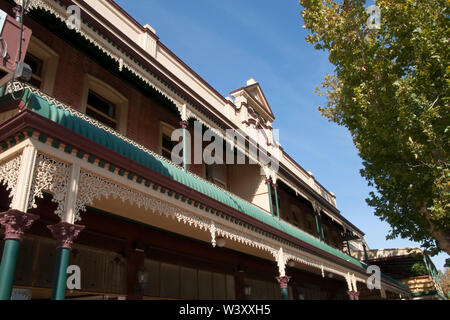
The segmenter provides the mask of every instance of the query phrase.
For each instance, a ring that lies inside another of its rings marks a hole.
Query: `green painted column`
[[[3,254],[2,257],[2,261],[0,267],[0,300],[10,300],[12,291],[14,277],[17,260],[20,244],[20,240],[10,239],[5,241]]]
[[[282,300],[287,300],[289,299],[288,284],[291,278],[290,276],[279,276],[281,277],[276,277],[276,279],[280,285],[281,293]]]
[[[0,213],[0,223],[5,229],[5,240],[4,249],[0,266],[0,300],[10,300],[13,286],[14,277],[20,245],[23,238],[24,230],[29,228],[35,220],[39,219],[39,216],[22,212],[18,210],[12,209],[6,212]]]
[[[423,256],[423,260],[429,276],[436,281],[437,284],[439,281],[439,280],[435,272],[432,271],[434,271],[430,263],[429,264],[427,258],[424,254]]]
[[[52,291],[52,300],[64,300],[65,298],[67,275],[67,270],[71,248],[74,240],[85,227],[80,225],[77,225],[66,222],[57,223],[59,224],[47,226],[50,230],[57,241],[57,254],[56,259],[54,279]]]
[[[369,261],[367,251],[366,245],[363,243],[363,247],[365,259],[366,264],[369,264]]]
[[[321,215],[319,215],[320,227],[322,239],[325,243],[325,240],[323,228],[322,218]]]
[[[270,212],[272,216],[273,217],[274,217],[273,206],[272,198],[271,187],[271,183],[270,179],[267,179],[266,182],[268,188],[269,202],[270,208]]]
[[[180,124],[182,128],[183,132],[183,167],[186,172],[187,170],[187,151],[186,153],[187,147],[186,135],[187,127],[187,121],[181,121]]]
[[[274,190],[275,201],[277,214],[278,219],[280,220],[280,216],[279,207],[277,191],[277,184],[272,184],[272,186]]]
[[[281,288],[282,301],[283,300],[288,300],[289,298],[288,292],[288,288]]]
[[[67,276],[67,269],[69,262],[70,250],[66,248],[58,248],[57,250],[56,263],[56,267],[54,277],[52,293],[52,300],[64,300],[65,296]]]
[[[351,255],[351,253],[349,244],[349,240],[346,241],[348,251],[348,255],[352,256]]]
[[[320,230],[318,219],[318,216],[319,215],[315,214],[315,219],[317,232],[319,240],[322,240]]]
[[[423,255],[423,261],[427,270],[427,271],[430,277],[431,275],[432,277],[432,273],[430,267],[428,263],[425,255]]]

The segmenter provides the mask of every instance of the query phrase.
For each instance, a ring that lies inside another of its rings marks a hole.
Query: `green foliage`
[[[444,295],[448,298],[446,299],[450,299],[450,268],[446,268],[444,272],[439,271],[439,282],[440,282]]]
[[[426,267],[423,262],[416,262],[411,268],[411,275],[414,276],[420,276],[427,275],[428,273]]]
[[[370,29],[365,25],[369,17],[365,10],[365,0],[300,0],[305,27],[311,31],[306,40],[319,50],[326,50],[329,54],[329,60],[335,67],[335,72],[325,77],[321,87],[317,91],[328,98],[327,107],[319,107],[320,112],[331,121],[348,128],[363,161],[361,174],[377,192],[371,192],[367,201],[380,219],[389,223],[391,228],[387,238],[391,239],[400,236],[420,243],[431,255],[443,250],[450,254],[450,153],[449,61],[449,0],[379,0],[375,3],[381,10],[381,29]]]

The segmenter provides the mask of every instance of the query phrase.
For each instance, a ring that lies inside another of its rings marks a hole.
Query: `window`
[[[293,224],[298,227],[299,227],[300,221],[298,217],[300,216],[300,209],[296,206],[295,205],[291,205],[290,207],[290,211],[293,219]]]
[[[335,234],[334,233],[333,241],[334,247],[338,249],[340,249],[340,245],[338,236]]]
[[[24,62],[30,66],[32,70],[32,73],[31,78],[28,82],[32,85],[38,88],[41,88],[42,84],[42,71],[44,62],[42,60],[30,53],[27,53]]]
[[[128,106],[128,100],[114,88],[102,81],[90,75],[86,75],[84,80],[83,95],[82,111],[93,118],[107,126],[112,128],[126,135]]]
[[[324,242],[326,242],[328,245],[329,243],[329,228],[327,226],[323,225],[322,224],[323,230],[323,234],[324,240],[323,238]]]
[[[144,288],[144,297],[183,299],[218,299],[222,300],[229,299],[235,299],[235,284],[233,275],[193,268],[178,264],[171,264],[160,261],[145,259],[144,267],[149,273],[150,278]]]
[[[53,94],[53,89],[55,81],[59,57],[57,53],[44,43],[32,35],[24,60],[32,69],[32,75],[29,81],[30,84],[49,94]]]
[[[160,131],[161,135],[160,137],[160,141],[161,155],[166,158],[172,161],[172,151],[175,146],[180,142],[182,138],[181,137],[179,141],[172,141],[171,139],[172,133],[175,129],[174,127],[164,122],[161,122]],[[182,163],[182,159],[178,158],[173,160],[178,163]],[[182,150],[180,154],[182,157]]]
[[[210,165],[206,165],[206,179],[221,187],[225,189],[226,189],[227,185],[226,170],[226,165],[224,164],[214,164]]]
[[[101,122],[114,129],[117,129],[116,109],[116,105],[109,101],[105,99],[93,91],[89,90],[87,103],[86,110],[86,114]]]
[[[311,218],[308,217],[306,221],[306,226],[307,230],[306,231],[311,234],[315,233],[314,232],[313,222]]]

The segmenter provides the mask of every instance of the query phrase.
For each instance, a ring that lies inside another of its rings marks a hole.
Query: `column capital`
[[[16,19],[17,21],[21,16],[22,7],[21,5],[17,5],[13,7],[12,12],[13,12]],[[25,15],[25,12],[24,13]]]
[[[276,277],[276,279],[280,285],[281,290],[282,289],[286,289],[288,286],[288,284],[291,278],[291,276],[279,276],[281,277]]]
[[[359,300],[359,296],[360,292],[356,291],[347,291],[347,295],[348,294],[350,299],[353,300]]]
[[[273,184],[271,183],[271,179],[270,178],[266,178],[265,182],[267,186],[268,185],[269,185]]]
[[[182,129],[186,129],[188,126],[188,122],[184,120],[180,121],[179,123]]]
[[[272,187],[275,189],[277,189],[277,184],[276,183],[272,183]]]
[[[5,240],[17,240],[22,241],[24,232],[27,229],[40,217],[33,214],[25,213],[21,211],[13,209],[8,210],[8,211],[0,213],[0,223],[5,229]]]
[[[78,235],[86,226],[71,224],[67,222],[59,222],[58,224],[46,226],[51,230],[53,236],[57,241],[57,248],[69,249],[69,251],[72,247],[73,241]]]

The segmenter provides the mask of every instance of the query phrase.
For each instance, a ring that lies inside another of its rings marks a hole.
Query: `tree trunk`
[[[450,233],[442,230],[438,231],[432,231],[432,235],[436,240],[438,244],[439,248],[446,252],[446,253],[450,255]]]
[[[428,210],[426,205],[423,205],[419,210],[420,213],[424,216],[427,221],[429,226],[429,230],[431,234],[435,239],[437,243],[439,248],[444,251],[448,254],[450,255],[450,232],[445,230],[439,230],[431,220],[430,217],[430,211]]]

